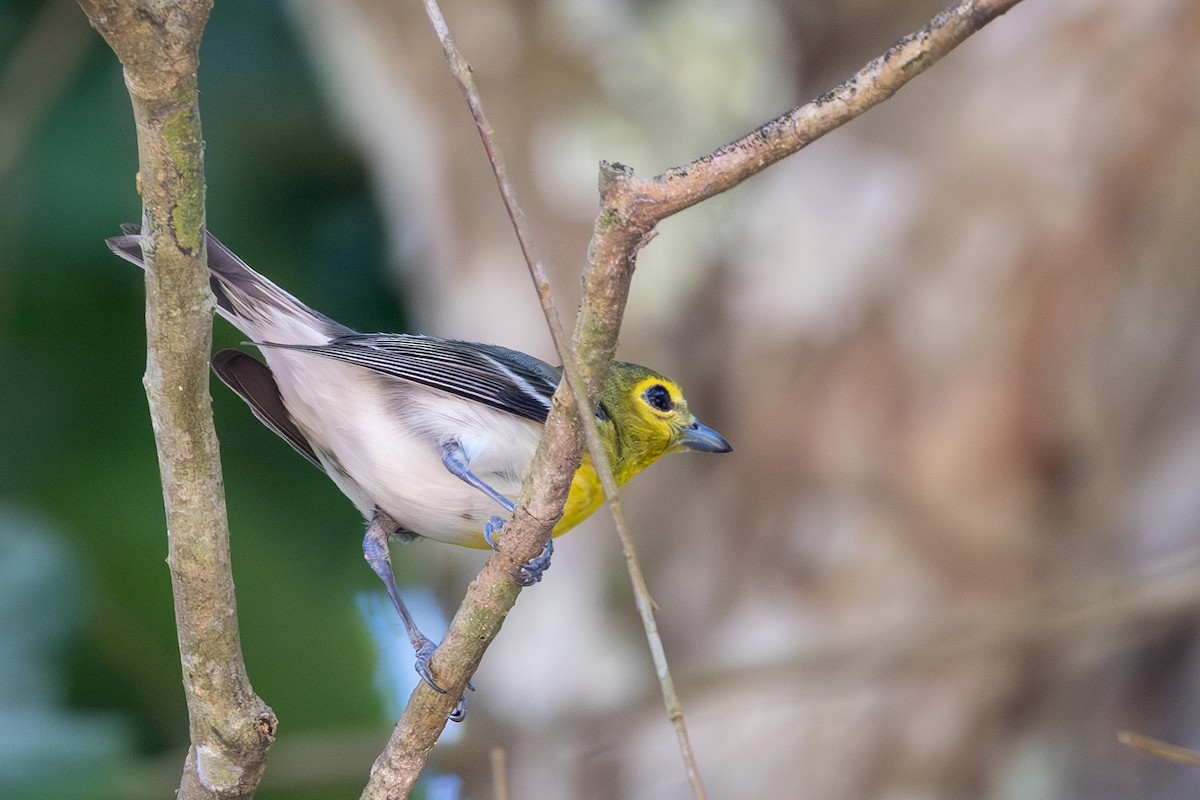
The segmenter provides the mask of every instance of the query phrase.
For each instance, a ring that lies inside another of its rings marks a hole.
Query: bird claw
[[[549,568],[553,551],[553,539],[548,539],[542,552],[537,556],[529,561],[522,564],[510,573],[513,579],[519,586],[526,587],[531,586],[541,580],[545,571]]]
[[[459,699],[448,717],[449,721],[453,722],[460,723],[466,718],[467,702],[465,692]]]
[[[541,580],[544,573],[549,566],[553,552],[553,540],[551,537],[547,542],[541,554],[519,566],[509,573],[516,584],[523,587],[531,586]],[[485,523],[483,534],[485,540],[491,549],[496,550],[494,536],[505,526],[505,520],[498,516],[493,516]]]
[[[485,522],[483,534],[485,541],[492,550],[496,550],[496,544],[493,537],[505,526],[505,520],[499,516],[492,516]]]
[[[422,680],[438,693],[445,694],[446,690],[441,687],[434,681],[430,667],[430,661],[436,646],[430,639],[424,638],[420,645],[415,648],[416,661],[415,670]]]
[[[425,639],[417,649],[415,669],[421,679],[435,691],[441,694],[445,694],[446,690],[439,686],[433,679],[430,667],[430,661],[436,646],[431,640]],[[455,722],[461,722],[465,719],[467,707],[467,697],[465,691],[457,701],[455,706],[449,715],[448,720]],[[473,692],[475,688],[472,682],[468,681],[465,688]]]

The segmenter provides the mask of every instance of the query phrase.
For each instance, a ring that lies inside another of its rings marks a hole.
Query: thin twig
[[[565,374],[568,396],[574,399],[576,414],[583,427],[587,449],[612,513],[634,592],[635,604],[640,615],[669,718],[675,728],[686,770],[696,800],[703,800],[705,795],[682,709],[670,672],[669,665],[654,615],[654,605],[619,500],[619,489],[601,440],[595,418],[591,412],[600,384],[584,384],[575,354],[566,338],[541,260],[535,256],[536,250],[515,190],[508,178],[506,165],[495,139],[494,129],[487,120],[471,68],[456,46],[436,0],[424,0],[426,9],[441,43],[452,73],[464,94],[491,165],[507,212],[524,256]],[[610,308],[609,319],[620,320],[624,306]],[[535,555],[545,540],[535,543],[530,553]]]
[[[574,402],[575,410],[581,419],[591,418],[586,388],[578,371],[575,358],[565,334],[542,262],[537,256],[524,214],[508,176],[506,163],[495,141],[495,133],[484,112],[480,95],[473,79],[471,68],[455,45],[439,6],[436,0],[423,0],[429,17],[441,44],[452,74],[463,92],[491,165],[507,213],[509,217],[533,282],[557,352],[562,362],[567,381],[566,389],[560,388],[564,402]],[[546,536],[520,543],[508,533],[504,538],[511,544],[523,544],[521,552],[533,558],[545,544]],[[594,449],[607,464],[593,420],[590,426],[585,422],[584,428]],[[573,461],[573,466],[578,466],[578,454]],[[611,469],[605,472],[611,477]]]
[[[495,800],[509,800],[510,794],[508,780],[508,772],[506,754],[502,747],[496,746],[491,749],[490,758]]]
[[[555,414],[547,421],[547,432],[538,451],[560,452],[560,456],[540,459],[542,463],[557,464],[557,487],[553,487],[548,514],[537,515],[540,525],[519,525],[520,509],[507,529],[500,550],[491,562],[507,555],[513,565],[530,559],[540,551],[561,513],[580,454],[575,434],[581,421],[593,464],[613,510],[658,675],[663,684],[669,715],[678,733],[681,749],[697,800],[705,797],[680,706],[672,685],[664,649],[653,618],[653,605],[621,514],[615,481],[590,408],[589,394],[560,321],[544,268],[534,253],[533,243],[491,126],[486,117],[467,62],[457,50],[436,0],[426,0],[426,9],[446,55],[451,71],[465,94],[527,264],[566,376],[566,387],[560,387],[554,399]],[[374,767],[364,798],[375,796],[396,771],[389,766],[404,763],[410,771],[418,762],[401,754],[401,748],[410,753],[427,752],[424,742],[401,742],[395,733]],[[525,486],[539,485],[538,457]],[[396,731],[419,729],[406,723],[407,710]],[[458,681],[453,677],[443,681],[452,695]],[[440,650],[452,644],[454,638],[449,631]],[[525,490],[520,506],[528,506]],[[424,693],[419,686],[413,699]],[[622,309],[613,312],[618,319]]]
[[[144,206],[142,250],[146,266],[147,369],[144,378],[159,458],[168,533],[168,554],[191,740],[178,798],[250,798],[258,785],[276,729],[276,717],[251,688],[242,658],[229,553],[229,537],[217,441],[211,414],[208,373],[213,307],[206,266],[203,155],[196,77],[199,44],[212,0],[143,1],[79,0],[87,16],[121,60],[133,107],[138,138],[140,191]]]
[[[1118,733],[1118,739],[1120,743],[1163,760],[1192,767],[1200,767],[1200,752],[1137,733],[1129,730],[1123,730]]]

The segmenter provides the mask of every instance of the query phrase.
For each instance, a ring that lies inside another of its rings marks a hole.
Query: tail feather
[[[268,341],[292,344],[322,344],[337,336],[353,333],[350,329],[314,310],[251,268],[211,234],[206,232],[207,254],[211,288],[220,314],[232,324],[255,341]],[[140,225],[123,224],[123,235],[108,239],[107,244],[115,254],[145,270],[141,245],[142,235]]]

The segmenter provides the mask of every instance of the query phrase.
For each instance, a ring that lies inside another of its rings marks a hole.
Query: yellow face
[[[650,376],[636,383],[630,391],[630,405],[637,415],[637,421],[629,423],[644,432],[646,444],[662,445],[660,454],[685,448],[679,441],[681,431],[694,421],[694,417],[689,413],[686,401],[679,386],[672,381],[658,376]]]
[[[643,367],[617,361],[613,366],[613,373],[601,401],[600,414],[606,427],[612,425],[611,445],[615,476],[622,483],[666,453],[681,450],[696,450],[706,452],[726,452],[731,449],[727,441],[715,431],[699,422],[692,414],[678,384]]]
[[[691,414],[678,384],[637,365],[615,361],[597,407],[597,422],[617,483],[622,484],[666,453],[681,450],[693,450],[705,452],[729,452],[730,444],[716,431],[702,424]],[[592,513],[602,501],[603,493],[589,457],[585,452],[581,465],[574,478],[562,520],[555,529],[554,536],[565,532]]]

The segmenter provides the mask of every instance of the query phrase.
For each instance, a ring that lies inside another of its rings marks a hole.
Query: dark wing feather
[[[223,382],[246,402],[259,420],[291,445],[295,450],[320,469],[324,469],[307,439],[291,419],[283,402],[273,375],[267,366],[244,352],[226,349],[218,352],[212,357],[211,366]]]
[[[544,422],[548,416],[551,400],[562,371],[528,355],[500,347],[416,335],[353,334],[338,337],[323,345],[287,345],[264,342],[257,345],[303,351],[353,364],[378,373],[443,391],[539,422]]]

